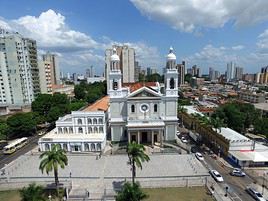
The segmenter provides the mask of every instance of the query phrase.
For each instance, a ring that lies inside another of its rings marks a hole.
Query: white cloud
[[[268,0],[254,0],[254,2],[251,0],[219,0],[215,1],[209,0],[148,0],[131,0],[131,1],[139,11],[150,19],[160,21],[169,25],[173,28],[185,32],[191,32],[198,31],[199,28],[207,27],[210,28],[216,28],[221,27],[229,21],[233,21],[236,26],[243,26],[255,24],[264,21],[268,19]]]
[[[244,49],[244,46],[242,45],[238,45],[236,46],[232,46],[232,49],[235,50],[240,50]]]
[[[258,36],[259,41],[257,42],[258,52],[264,54],[268,54],[268,29],[265,30],[265,31]]]
[[[101,73],[104,69],[104,50],[111,47],[114,43],[121,44],[125,44],[135,48],[138,61],[144,65],[148,66],[157,65],[159,64],[159,54],[156,47],[152,47],[143,42],[128,42],[124,43],[120,42],[116,42],[104,36],[100,41],[95,40],[88,34],[80,32],[69,27],[64,16],[62,14],[58,13],[51,9],[43,12],[38,16],[31,16],[29,15],[21,17],[17,19],[7,20],[0,17],[0,27],[10,30],[16,31],[26,37],[36,39],[39,50],[39,54],[43,54],[48,50],[59,55],[60,65],[62,71],[82,72],[91,65],[95,66],[95,72]]]

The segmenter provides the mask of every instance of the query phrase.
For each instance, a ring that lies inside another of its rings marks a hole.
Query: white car
[[[262,193],[260,193],[251,187],[247,187],[246,190],[255,200],[260,201],[266,201],[266,199],[260,194]]]
[[[232,172],[230,173],[232,176],[245,177],[246,175],[242,170],[238,168],[234,168]]]
[[[177,131],[177,136],[179,136],[181,134],[180,131]]]
[[[183,143],[188,143],[187,139],[184,137],[182,137],[181,140]]]
[[[218,182],[224,182],[223,178],[218,171],[214,170],[210,170],[210,173],[214,179]]]
[[[204,159],[204,158],[201,153],[197,152],[198,153],[195,153],[196,158],[201,161],[205,160]]]

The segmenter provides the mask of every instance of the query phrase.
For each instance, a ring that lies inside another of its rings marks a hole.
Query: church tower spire
[[[166,66],[165,81],[166,92],[166,96],[177,97],[178,95],[178,74],[176,66],[176,57],[174,53],[173,52],[173,48],[171,47],[170,46],[169,53],[166,58],[167,58]]]

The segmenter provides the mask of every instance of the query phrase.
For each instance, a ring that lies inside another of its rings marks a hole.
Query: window
[[[103,127],[99,127],[99,132],[102,133],[103,133]]]
[[[88,124],[92,124],[92,120],[89,118],[88,120]]]
[[[78,133],[83,133],[83,131],[82,127],[79,127],[78,129]]]
[[[63,146],[63,150],[68,151],[68,147],[66,143],[64,143]]]
[[[113,81],[113,90],[117,90],[118,88],[118,82],[114,80]]]
[[[170,81],[170,89],[174,89],[175,85],[175,83],[174,78],[171,78]]]
[[[95,144],[93,142],[91,145],[91,151],[95,151]]]
[[[93,133],[93,128],[91,126],[89,129],[89,133]]]
[[[135,105],[131,105],[131,112],[134,113],[135,111]]]
[[[97,124],[97,119],[95,117],[93,120],[93,124]]]
[[[98,128],[96,127],[94,127],[94,133],[98,133]]]
[[[158,108],[157,104],[154,104],[154,112],[157,112]]]
[[[82,122],[82,119],[78,119],[77,121],[79,125],[80,124],[81,126]]]
[[[68,133],[68,128],[66,126],[64,129],[64,133]]]
[[[101,143],[97,143],[97,151],[101,151]]]
[[[46,142],[45,147],[45,151],[49,151],[50,149],[49,143],[48,145]]]
[[[58,133],[61,134],[62,132],[62,128],[58,128]]]
[[[101,118],[99,118],[99,124],[103,124],[103,119]]]
[[[71,126],[69,129],[69,133],[73,133],[73,128]]]

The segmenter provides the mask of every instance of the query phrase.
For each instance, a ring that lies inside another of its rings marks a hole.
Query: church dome
[[[116,53],[116,49],[114,47],[113,51],[113,55],[111,57],[111,61],[113,62],[117,61],[116,62],[120,61],[119,57]]]
[[[170,47],[169,54],[167,56],[167,60],[170,61],[176,60],[176,57],[174,53],[173,54],[173,49],[174,48]]]

